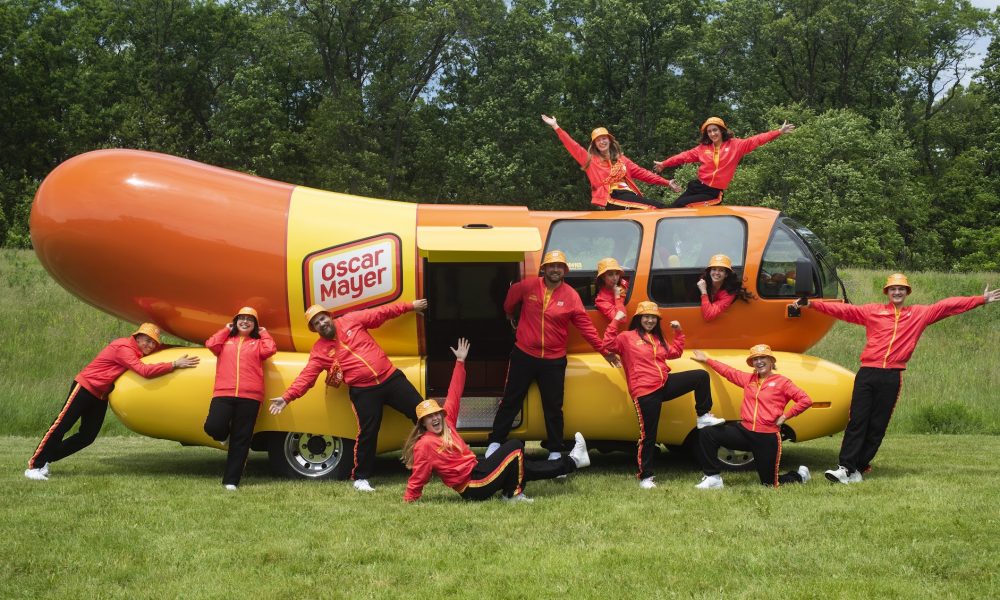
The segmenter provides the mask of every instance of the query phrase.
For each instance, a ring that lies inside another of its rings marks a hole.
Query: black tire
[[[734,450],[723,447],[719,449],[719,459],[722,464],[724,470],[732,472],[752,471],[756,469],[753,455],[750,451]],[[681,447],[695,465],[700,465],[698,458],[698,429],[694,429],[689,433]]]
[[[349,457],[353,455],[354,440],[330,436],[297,432],[275,432],[270,437],[268,447],[269,460],[272,467],[279,475],[295,479],[346,479],[350,474],[353,462]]]

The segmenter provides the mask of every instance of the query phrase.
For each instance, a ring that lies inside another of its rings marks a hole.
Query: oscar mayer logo
[[[387,233],[347,243],[311,253],[303,260],[303,277],[305,305],[320,304],[337,314],[350,310],[368,307],[388,302],[398,297],[402,291],[401,276],[401,239],[393,234]]]

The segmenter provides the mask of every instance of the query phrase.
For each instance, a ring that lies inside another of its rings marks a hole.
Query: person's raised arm
[[[470,347],[469,341],[465,338],[459,338],[457,344],[457,348],[450,348],[456,358],[456,362],[454,367],[446,401],[444,407],[446,415],[446,422],[453,427],[456,425],[460,409],[461,400],[464,390],[466,379],[465,361],[468,355]]]
[[[270,334],[265,328],[261,327],[258,331],[260,336],[259,353],[259,359],[262,361],[276,354],[277,350],[276,342]]]
[[[226,340],[230,337],[231,329],[231,324],[227,324],[211,336],[205,343],[205,347],[215,355],[218,356],[221,352],[224,346]]]
[[[667,359],[674,359],[678,358],[682,355],[686,339],[680,323],[676,320],[671,320],[670,326],[674,334],[674,339],[668,344],[667,351]]]
[[[692,360],[705,364],[717,372],[732,383],[742,388],[750,381],[754,374],[743,372],[710,358],[702,350],[694,350],[692,354]]]

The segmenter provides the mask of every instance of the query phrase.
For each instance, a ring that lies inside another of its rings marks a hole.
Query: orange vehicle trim
[[[892,335],[888,344],[886,352],[884,356],[882,368],[886,368],[886,365],[894,343],[897,333],[899,319],[902,311],[894,306],[894,325]]]

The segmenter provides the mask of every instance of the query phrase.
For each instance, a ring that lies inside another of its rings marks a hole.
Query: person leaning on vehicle
[[[514,311],[521,307],[516,327],[516,342],[511,354],[505,391],[495,417],[485,457],[490,456],[507,438],[532,382],[537,382],[541,396],[547,439],[541,445],[550,451],[549,460],[559,460],[564,447],[563,432],[564,425],[562,409],[565,377],[568,330],[570,322],[576,327],[591,346],[613,364],[618,363],[613,354],[604,352],[601,339],[584,308],[579,294],[570,286],[562,282],[568,269],[567,260],[563,252],[554,249],[544,255],[541,267],[544,276],[527,278],[511,286],[504,303],[504,309],[509,319],[513,320]]]
[[[860,357],[861,366],[855,378],[849,420],[841,445],[838,468],[826,471],[825,475],[831,482],[856,483],[863,481],[862,473],[867,473],[884,437],[901,389],[902,375],[920,337],[925,329],[933,323],[1000,299],[1000,290],[989,291],[988,285],[981,296],[957,297],[948,298],[931,305],[903,306],[912,289],[905,274],[898,273],[888,276],[883,292],[890,301],[886,304],[875,303],[858,306],[800,298],[796,304],[866,328],[866,343]]]
[[[344,381],[349,387],[349,394],[358,422],[359,428],[355,450],[352,477],[355,489],[368,492],[374,491],[368,480],[374,469],[377,438],[382,418],[383,406],[387,404],[411,420],[416,421],[416,407],[424,399],[400,371],[395,367],[367,330],[377,328],[387,321],[412,311],[422,314],[428,307],[427,299],[419,299],[411,303],[403,302],[375,308],[351,312],[336,319],[321,305],[311,305],[304,315],[310,330],[321,335],[311,350],[307,364],[282,396],[271,400],[270,414],[279,414],[289,403],[305,394],[314,384],[319,373],[324,370],[328,371],[327,384],[337,386]]]
[[[127,337],[116,339],[103,349],[74,379],[64,406],[43,438],[29,461],[25,476],[33,480],[48,480],[49,464],[76,453],[94,442],[103,424],[108,405],[107,396],[113,388],[114,381],[127,370],[131,370],[145,378],[154,378],[171,372],[176,369],[191,368],[199,364],[199,358],[184,355],[171,362],[146,364],[139,359],[158,350],[160,346],[160,330],[155,324],[143,323],[134,333]],[[80,424],[79,432],[67,439],[62,439],[78,420]]]

